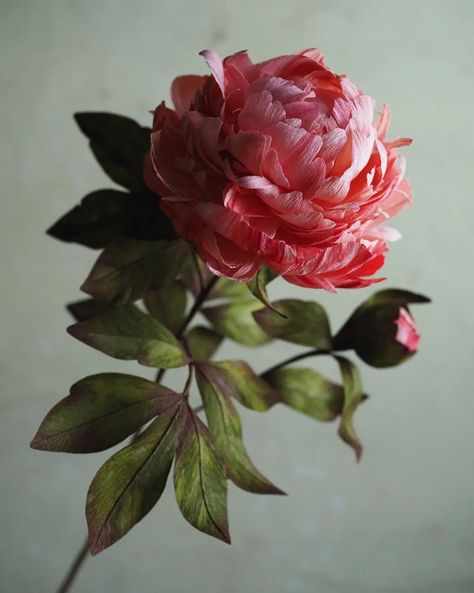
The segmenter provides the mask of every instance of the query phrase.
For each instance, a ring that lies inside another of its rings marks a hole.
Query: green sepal
[[[87,321],[76,323],[68,328],[68,332],[77,339],[98,350],[115,358],[126,360],[136,360],[143,365],[158,368],[173,368],[187,365],[188,357],[181,346],[171,332],[161,323],[149,315],[142,312],[133,305],[119,305]]]
[[[408,303],[421,304],[431,302],[428,298],[422,295],[399,289],[388,289],[376,293],[360,305],[353,313],[334,338],[334,349],[339,350],[354,349],[358,356],[368,364],[377,368],[385,368],[399,365],[413,356],[414,352],[410,352],[405,346],[396,340],[397,327],[396,323],[402,307],[408,310]]]

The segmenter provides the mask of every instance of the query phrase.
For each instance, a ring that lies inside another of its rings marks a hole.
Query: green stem
[[[314,356],[324,355],[331,354],[331,351],[325,350],[314,349],[301,353],[283,361],[266,370],[263,374],[264,375],[268,374],[286,366],[289,364]]]

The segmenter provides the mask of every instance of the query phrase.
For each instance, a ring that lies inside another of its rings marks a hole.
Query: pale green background
[[[362,366],[365,387],[372,397],[355,419],[367,450],[360,466],[335,434],[335,426],[318,424],[285,408],[265,414],[243,413],[248,446],[259,466],[290,495],[285,498],[258,497],[230,488],[231,548],[193,531],[178,514],[171,487],[156,509],[118,545],[86,564],[73,592],[158,593],[267,593],[272,592],[337,593],[465,593],[474,591],[474,528],[472,432],[474,401],[471,385],[473,344],[473,200],[473,0],[403,0],[185,1],[0,0],[0,144],[2,199],[0,264],[2,283],[1,372],[1,593],[52,593],[83,537],[85,528],[83,509],[87,485],[105,455],[71,456],[30,451],[27,445],[41,418],[75,380],[93,372],[118,369],[137,370],[134,364],[117,363],[73,340],[64,332],[69,320],[62,304],[73,299],[96,254],[81,247],[60,244],[45,236],[44,230],[89,190],[110,185],[95,163],[70,115],[77,110],[111,110],[149,122],[148,110],[167,97],[174,74],[206,71],[197,51],[211,47],[223,56],[246,47],[256,60],[314,45],[322,50],[335,71],[348,73],[358,86],[393,109],[393,135],[413,135],[416,143],[405,150],[416,203],[396,221],[405,239],[392,248],[386,268],[390,284],[431,294],[434,305],[415,309],[423,337],[419,356],[401,368],[381,371]],[[370,290],[331,295],[305,292],[328,306],[336,326]],[[227,347],[224,355],[249,357],[260,370],[297,349],[281,344],[259,352]],[[298,294],[292,286],[280,284],[271,289],[273,297]]]

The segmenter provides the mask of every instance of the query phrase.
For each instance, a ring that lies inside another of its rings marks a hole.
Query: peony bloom
[[[207,76],[180,76],[172,84],[173,111],[162,104],[155,109],[150,153],[145,170],[146,180],[151,189],[162,196],[161,207],[172,221],[178,234],[194,245],[200,257],[215,274],[247,282],[264,263],[291,283],[308,287],[320,287],[332,291],[337,287],[362,287],[379,280],[370,277],[383,265],[388,240],[398,239],[399,233],[382,225],[411,201],[410,185],[404,176],[405,164],[397,152],[398,147],[411,144],[407,138],[391,141],[386,139],[390,121],[390,110],[385,106],[374,124],[374,101],[355,87],[345,76],[337,75],[326,66],[321,52],[311,49],[292,55],[282,56],[254,65],[244,51],[223,60],[210,50],[202,51],[212,74]]]
[[[396,340],[406,348],[411,354],[417,351],[419,342],[421,338],[421,336],[418,331],[414,320],[406,308],[401,307],[399,311],[399,315],[395,323],[397,325]]]

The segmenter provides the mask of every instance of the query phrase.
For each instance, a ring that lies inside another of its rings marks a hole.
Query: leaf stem
[[[273,372],[290,364],[310,357],[315,356],[331,354],[332,352],[328,350],[313,349],[299,354],[285,360],[271,367],[264,372],[263,375]]]
[[[181,339],[189,325],[199,311],[201,307],[219,279],[219,276],[213,276],[209,282],[204,286],[197,296],[194,303],[183,322],[176,333],[177,340]],[[88,540],[87,536],[84,542],[78,551],[65,577],[56,593],[67,593],[72,585],[88,555]],[[160,369],[157,374],[156,381],[160,383],[167,369]],[[189,388],[189,384],[192,377],[192,369],[185,386],[185,391]],[[133,443],[140,433],[140,429],[132,438]],[[201,410],[203,406],[199,406],[193,411],[197,412]]]
[[[188,368],[189,368],[188,376],[183,390],[183,394],[187,399],[189,396],[189,392],[193,377],[193,366],[191,363]]]

